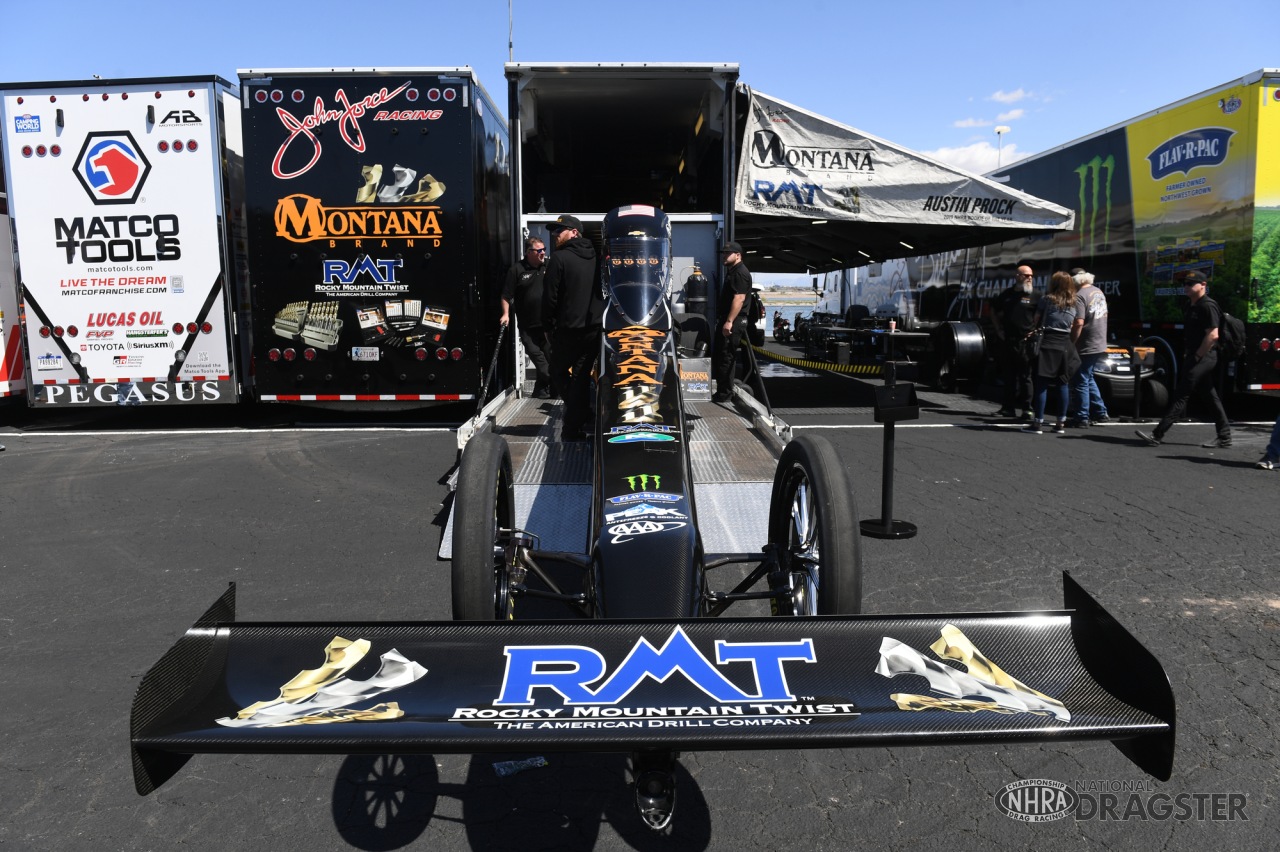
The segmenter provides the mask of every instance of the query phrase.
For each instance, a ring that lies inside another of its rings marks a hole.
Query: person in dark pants
[[[1173,403],[1168,412],[1151,433],[1136,430],[1137,435],[1147,446],[1159,446],[1174,423],[1185,416],[1189,400],[1194,396],[1208,405],[1213,414],[1217,437],[1201,445],[1207,448],[1224,448],[1232,446],[1232,437],[1228,419],[1215,385],[1215,376],[1218,363],[1216,348],[1221,320],[1221,310],[1215,301],[1206,295],[1208,279],[1202,272],[1194,271],[1186,275],[1183,282],[1184,290],[1190,301],[1184,312],[1184,339],[1185,353]]]
[[[601,291],[598,257],[591,241],[582,234],[582,222],[574,216],[562,215],[547,227],[555,245],[546,266],[543,284],[542,325],[551,340],[550,374],[553,385],[564,400],[564,411],[561,432],[562,441],[585,440],[584,428],[590,417],[590,375],[599,353],[604,302]]]
[[[717,332],[714,336],[716,347],[713,354],[714,363],[713,370],[717,380],[717,391],[712,398],[714,402],[727,402],[732,395],[736,357],[748,324],[747,302],[752,290],[752,281],[750,273],[742,261],[742,246],[737,242],[729,242],[720,250],[726,270],[717,303]]]
[[[511,305],[515,305],[520,337],[525,350],[535,367],[535,381],[533,392],[534,398],[545,399],[550,398],[550,370],[545,332],[542,326],[542,312],[545,245],[538,237],[525,240],[524,256],[508,272],[502,295],[502,313],[501,322],[504,326],[509,323]]]
[[[1031,417],[1033,382],[1032,376],[1033,360],[1026,355],[1024,342],[1033,328],[1037,304],[1034,292],[1033,271],[1026,263],[1017,266],[1015,283],[992,300],[995,335],[1000,339],[1000,366],[1003,383],[1003,398],[1001,407],[995,416],[1014,417],[1019,409],[1018,421],[1029,421]]]

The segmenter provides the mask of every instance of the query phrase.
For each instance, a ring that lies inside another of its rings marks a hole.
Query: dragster
[[[135,784],[140,795],[156,790],[196,753],[471,753],[548,751],[630,752],[637,810],[649,828],[668,831],[676,803],[674,767],[680,751],[1110,740],[1142,770],[1164,781],[1172,774],[1177,708],[1161,663],[1065,572],[1063,609],[1057,611],[863,616],[857,515],[845,467],[827,440],[763,427],[720,404],[686,399],[679,376],[687,319],[672,311],[670,222],[655,208],[633,204],[605,215],[601,282],[606,300],[591,443],[579,449],[591,462],[583,548],[544,550],[537,530],[520,527],[510,442],[491,428],[473,433],[460,457],[452,522],[452,622],[236,623],[233,585],[144,676],[132,704],[131,743]],[[708,499],[699,517],[699,442],[724,418],[734,418],[741,440],[777,447],[762,543],[754,553],[707,552],[715,508]],[[519,620],[521,607],[535,599],[566,606],[564,619]],[[768,605],[771,617],[720,617],[728,608],[746,600]],[[711,580],[731,564],[744,576],[728,591]],[[564,566],[582,582],[565,589]]]

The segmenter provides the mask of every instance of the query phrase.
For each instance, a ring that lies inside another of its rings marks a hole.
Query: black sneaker
[[[1232,437],[1228,436],[1226,437],[1217,437],[1201,444],[1201,448],[1218,448],[1223,449],[1232,447]]]
[[[1089,423],[1094,426],[1102,425],[1111,422],[1112,418],[1105,414],[1097,417],[1091,417]]]
[[[1089,428],[1091,424],[1088,419],[1080,418],[1070,418],[1065,423],[1065,427],[1073,429],[1085,428]]]
[[[1059,421],[1053,426],[1052,430],[1054,434],[1065,434],[1066,430],[1066,423],[1063,421]]]
[[[1041,421],[1033,420],[1025,426],[1021,428],[1020,432],[1031,434],[1043,434],[1043,429]]]
[[[1158,446],[1162,443],[1161,439],[1152,434],[1144,432],[1140,430],[1135,430],[1135,434],[1147,445],[1153,447]]]
[[[725,393],[717,393],[712,396],[711,400],[716,403],[724,403],[730,401],[732,395]]]
[[[993,416],[1000,417],[1013,417],[1017,414],[1014,409],[1007,407],[1003,407],[994,412]]]

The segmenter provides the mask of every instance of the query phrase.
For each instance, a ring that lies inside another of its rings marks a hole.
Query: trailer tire
[[[790,596],[772,599],[773,615],[819,615],[858,614],[861,604],[862,561],[856,505],[848,477],[834,447],[825,439],[804,434],[791,441],[782,452],[775,475],[769,512],[768,539],[790,584]]]
[[[512,599],[508,590],[504,555],[499,543],[499,530],[514,527],[514,496],[511,455],[505,439],[489,433],[480,433],[470,439],[462,456],[454,499],[451,577],[452,612],[454,620],[510,620],[513,615]]]

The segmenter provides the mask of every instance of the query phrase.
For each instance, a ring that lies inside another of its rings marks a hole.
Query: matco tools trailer
[[[240,70],[243,103],[254,383],[258,400],[343,406],[402,407],[475,398],[490,360],[498,327],[500,281],[509,262],[509,150],[506,124],[468,67],[329,70]]]
[[[3,165],[3,157],[0,157],[0,398],[21,394],[25,389],[25,380],[22,356],[21,337],[12,258],[12,233],[8,211],[7,187]]]
[[[238,102],[230,83],[215,77],[4,84],[0,106],[9,189],[9,208],[17,252],[12,266],[24,311],[23,334],[28,368],[28,401],[32,406],[192,404],[235,402],[239,395],[233,356],[233,267],[229,214],[235,206],[227,165],[238,159]]]

